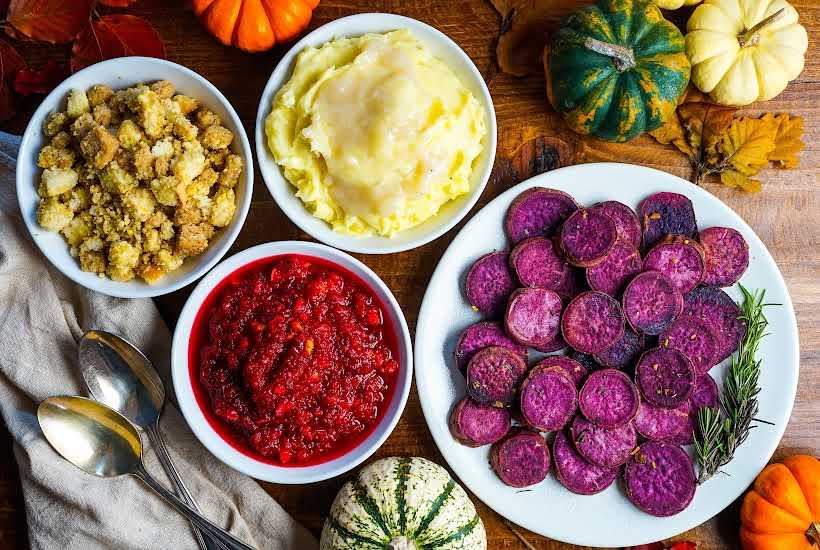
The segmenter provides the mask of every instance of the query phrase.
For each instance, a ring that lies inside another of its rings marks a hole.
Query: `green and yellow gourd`
[[[444,468],[426,459],[415,457],[392,457],[379,460],[361,470],[356,479],[347,482],[341,489],[333,503],[321,535],[320,550],[486,550],[487,544],[484,526],[466,492],[455,482]]]
[[[691,67],[684,50],[684,39],[680,31],[663,17],[658,7],[647,0],[599,0],[596,5],[586,6],[568,16],[553,36],[544,54],[548,99],[571,128],[580,134],[590,134],[605,140],[622,142],[659,127],[671,116],[689,81]]]

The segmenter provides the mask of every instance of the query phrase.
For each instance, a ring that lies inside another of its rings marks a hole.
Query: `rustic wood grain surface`
[[[752,226],[769,248],[787,281],[797,313],[801,346],[800,384],[792,418],[775,458],[798,452],[820,455],[820,187],[820,44],[820,4],[815,0],[794,0],[802,21],[809,31],[810,45],[804,73],[773,101],[746,109],[751,113],[787,111],[805,118],[805,147],[798,170],[764,170],[764,192],[749,196],[708,181],[704,186],[728,204]],[[498,156],[492,177],[474,212],[506,189],[531,175],[563,165],[601,161],[615,161],[642,164],[689,178],[689,167],[683,156],[645,136],[626,144],[610,144],[572,134],[546,105],[542,75],[517,78],[499,72],[493,53],[502,20],[487,0],[323,0],[311,24],[311,28],[348,14],[372,11],[392,12],[420,19],[448,34],[469,54],[487,81],[495,103],[499,130]],[[286,48],[278,47],[264,54],[250,55],[220,45],[209,37],[182,1],[140,0],[127,11],[145,17],[155,25],[166,42],[169,58],[202,74],[222,90],[238,112],[251,136],[260,94],[268,76]],[[456,230],[417,250],[384,256],[357,256],[384,279],[402,306],[412,333],[425,287],[438,260],[454,235]],[[4,432],[0,438],[0,548],[27,548],[25,513],[10,437]],[[268,241],[309,238],[286,219],[272,200],[257,170],[251,211],[232,252]],[[298,487],[263,484],[266,490],[317,536],[334,495],[348,476]],[[414,388],[399,426],[375,456],[418,455],[443,463],[425,423]],[[699,550],[737,549],[738,509],[737,502],[709,522],[676,538],[697,541]],[[527,548],[491,509],[477,502],[488,533],[490,550]],[[38,67],[49,57],[66,60],[69,48],[26,44],[20,50],[31,64]],[[190,289],[185,289],[156,301],[171,329]],[[39,99],[36,95],[24,100],[19,114],[1,128],[21,133]],[[532,547],[544,550],[575,548],[518,529]],[[681,22],[689,13],[685,12],[674,15]],[[561,0],[551,0],[562,10]],[[765,366],[777,370],[777,363]]]

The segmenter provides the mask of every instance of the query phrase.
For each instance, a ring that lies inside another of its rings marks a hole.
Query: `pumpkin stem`
[[[606,42],[590,37],[586,37],[584,41],[584,47],[597,53],[611,57],[616,68],[620,73],[631,69],[636,66],[636,62],[633,50],[627,47]]]
[[[809,527],[805,534],[808,539],[813,546],[820,548],[820,522],[812,522]]]
[[[759,31],[783,16],[787,8],[782,8],[759,22],[749,29],[744,31],[737,37],[739,45],[742,47],[756,46],[760,39]]]

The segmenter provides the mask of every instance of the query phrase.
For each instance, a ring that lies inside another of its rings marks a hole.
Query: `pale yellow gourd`
[[[695,5],[701,2],[703,0],[652,0],[659,8],[670,10],[675,10],[680,8],[683,6]]]
[[[790,81],[796,78],[803,70],[808,38],[805,28],[799,24],[797,10],[784,0],[705,0],[693,13],[687,24],[686,51],[692,65],[691,83],[719,104],[738,106],[773,98],[784,90]]]

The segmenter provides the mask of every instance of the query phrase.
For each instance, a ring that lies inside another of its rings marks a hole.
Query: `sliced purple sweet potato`
[[[689,236],[669,235],[661,241],[654,245],[644,258],[643,265],[645,269],[658,271],[668,277],[683,295],[698,285],[703,279],[706,265],[704,251],[700,244]]]
[[[467,389],[469,396],[479,403],[486,404],[501,408],[508,407],[514,402],[520,385],[527,373],[527,364],[521,355],[507,348],[496,346],[491,346],[478,351],[469,362],[467,368]]]
[[[502,313],[510,295],[515,290],[516,286],[513,274],[509,266],[509,253],[502,251],[498,251],[484,255],[475,262],[467,274],[466,283],[466,295],[471,306],[478,311],[491,315],[498,315]]]
[[[643,270],[643,262],[638,248],[629,243],[618,241],[613,246],[603,260],[596,265],[586,270],[586,279],[590,288],[613,296],[619,296],[626,285],[634,276]]]
[[[646,251],[668,234],[681,235],[695,238],[697,234],[697,224],[692,202],[685,196],[680,194],[668,192],[661,192],[649,196],[643,200],[639,206],[639,215],[641,219],[643,230],[643,246]]]
[[[505,327],[508,334],[518,343],[532,347],[540,351],[544,351],[553,345],[559,333],[560,318],[563,305],[560,297],[556,292],[542,288],[522,288],[517,290],[510,296],[504,319]]]
[[[646,271],[636,276],[627,286],[622,297],[624,315],[630,326],[637,332],[650,335],[657,335],[667,328],[681,312],[683,305],[683,296],[670,279],[657,271]]]
[[[567,346],[566,342],[563,339],[559,331],[556,335],[554,339],[548,342],[537,348],[537,352],[538,351],[545,353],[551,353],[565,349]]]
[[[518,278],[523,286],[544,288],[555,290],[561,287],[569,276],[570,267],[558,254],[552,241],[543,237],[531,237],[518,243],[510,254],[510,263]]]
[[[662,517],[675,515],[686,508],[694,496],[696,485],[693,463],[688,454],[680,446],[661,442],[649,441],[640,446],[628,462],[624,473],[627,496],[638,508],[652,515]]]
[[[469,361],[477,351],[490,346],[498,346],[507,348],[519,354],[526,360],[527,356],[527,348],[511,339],[505,332],[501,323],[492,321],[482,321],[469,326],[462,332],[456,345],[455,354],[456,363],[459,369],[464,372]]]
[[[603,468],[590,463],[579,454],[569,439],[563,431],[558,431],[555,436],[552,453],[555,466],[556,477],[563,486],[573,493],[584,495],[591,495],[601,492],[610,486],[617,476],[618,470],[614,468]]]
[[[744,321],[740,319],[741,311],[737,304],[722,289],[714,287],[698,287],[684,296],[684,303],[683,314],[702,318],[715,328],[719,343],[716,363],[720,363],[734,352],[745,335],[746,327]]]
[[[636,214],[629,206],[617,201],[607,201],[598,203],[591,208],[599,210],[612,219],[615,224],[618,240],[630,244],[635,247],[640,247],[642,239],[641,223]]]
[[[698,376],[707,372],[716,362],[718,351],[718,337],[712,324],[698,317],[680,315],[659,337],[659,345],[666,348],[679,350],[690,360],[695,371]]]
[[[466,396],[455,405],[450,417],[449,424],[451,432],[455,439],[468,447],[477,447],[494,443],[503,438],[511,428],[511,418],[508,410],[478,403]]]
[[[637,385],[646,401],[657,406],[669,408],[675,408],[680,406],[688,400],[694,388],[695,380],[695,373],[691,363],[685,355],[677,350],[660,347],[656,347],[645,352],[641,357],[636,367],[635,377]]]
[[[515,244],[527,238],[538,236],[552,236],[556,230],[578,207],[574,199],[566,193],[557,190],[539,187],[535,187],[524,191],[515,198],[508,209],[505,219],[505,230],[510,241]]]
[[[578,399],[578,393],[574,381],[566,371],[559,367],[538,366],[532,369],[521,386],[520,397],[520,408],[523,418],[527,425],[542,431],[552,431],[561,429],[573,416],[577,407]]]
[[[602,369],[591,373],[587,378],[579,394],[579,406],[583,415],[597,426],[605,428],[615,428],[630,422],[635,416],[641,403],[637,388],[625,373],[616,369]]]
[[[626,327],[623,335],[616,343],[605,350],[594,355],[594,360],[601,365],[608,368],[623,369],[633,366],[640,356],[644,349],[645,345],[645,336],[635,333],[631,328]]]
[[[586,291],[575,297],[565,308],[561,321],[561,332],[565,341],[572,347],[580,352],[592,354],[601,352],[616,343],[624,333],[624,317],[618,302],[609,295],[594,291]]]
[[[538,363],[533,369],[540,368],[545,368],[556,367],[561,369],[568,374],[575,384],[576,388],[580,388],[583,381],[586,377],[588,373],[588,368],[576,360],[570,357],[561,355],[554,355],[547,357]]]
[[[698,412],[701,407],[719,408],[719,393],[716,382],[709,374],[703,374],[697,379],[694,390],[688,401],[689,405],[689,415],[687,425],[680,433],[674,442],[685,446],[694,442],[694,433],[698,423]]]
[[[522,488],[536,484],[544,480],[549,473],[550,465],[550,453],[546,442],[543,436],[536,432],[528,430],[520,430],[512,433],[505,438],[493,445],[490,455],[490,464],[503,483],[511,487]]]
[[[677,442],[689,425],[690,413],[690,404],[688,400],[679,407],[672,409],[656,406],[647,402],[642,402],[634,421],[638,433],[650,440]]]
[[[728,287],[738,282],[749,266],[749,248],[747,242],[739,232],[732,228],[720,227],[711,227],[700,232],[699,239],[705,253],[706,265],[703,284],[710,286]]]
[[[637,443],[637,433],[632,423],[628,423],[616,428],[604,428],[597,426],[579,414],[573,421],[570,428],[570,434],[575,447],[580,454],[588,461],[600,467],[609,469],[616,468],[627,462]]]
[[[558,240],[561,251],[570,264],[580,267],[591,267],[601,262],[615,243],[617,239],[617,232],[613,220],[599,210],[581,208],[572,213],[561,226],[558,235]]]

